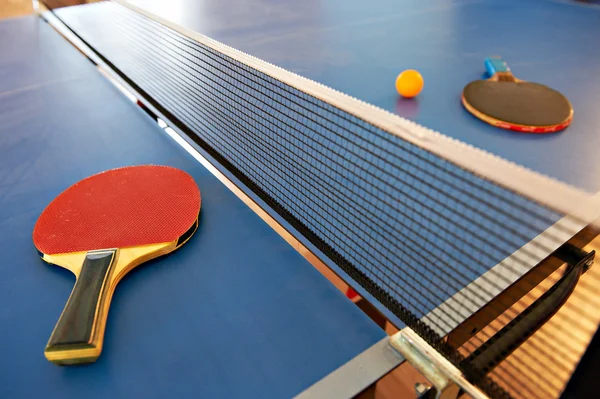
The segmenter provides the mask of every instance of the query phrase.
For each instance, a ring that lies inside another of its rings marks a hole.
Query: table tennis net
[[[444,159],[365,120],[256,69],[239,60],[123,6],[107,2],[54,10],[56,16],[177,129],[185,134],[281,217],[305,244],[309,245],[347,274],[352,285],[359,286],[386,309],[385,314],[399,325],[408,325],[456,365],[464,368],[464,357],[501,327],[475,333],[464,346],[453,347],[442,338],[581,229],[581,223]],[[524,372],[517,362],[500,366],[488,377],[478,378],[477,385],[492,397],[524,396],[529,397],[557,396],[562,388],[546,383],[554,377],[541,363],[569,349],[555,349],[547,337],[549,348],[538,348],[542,353],[522,355],[538,361],[533,369],[525,372],[526,377],[537,381],[530,392],[516,381]],[[517,314],[513,309],[503,313],[508,321]]]

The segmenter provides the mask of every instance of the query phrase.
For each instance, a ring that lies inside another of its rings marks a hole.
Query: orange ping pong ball
[[[417,96],[421,91],[423,87],[424,83],[423,78],[419,72],[415,70],[405,70],[399,74],[397,78],[395,83],[397,92],[402,96],[407,98],[411,98]]]

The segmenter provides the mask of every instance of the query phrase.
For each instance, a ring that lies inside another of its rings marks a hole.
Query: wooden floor
[[[33,5],[31,0],[0,0],[0,18],[8,18],[21,16],[31,14],[33,11]]]
[[[556,393],[559,394],[578,361],[580,355],[585,349],[600,322],[600,298],[597,294],[600,280],[600,265],[596,265],[583,277],[575,292],[569,300],[547,325],[532,337],[532,343],[537,339],[545,343],[549,334],[558,334],[554,332],[548,332],[552,326],[568,323],[573,317],[574,308],[578,313],[584,311],[592,315],[579,336],[577,342],[571,345],[573,349],[568,358],[563,381],[556,381]],[[427,383],[424,377],[408,364],[403,364],[377,383],[375,387],[362,395],[361,399],[370,399],[415,398],[415,386],[417,382]],[[313,255],[288,233],[280,228],[268,215],[221,175],[210,165],[204,165],[269,224],[279,232],[288,242],[308,259],[318,270],[341,290],[345,292],[347,287],[335,274],[328,269]],[[0,0],[0,18],[6,18],[22,16],[33,13],[33,8],[31,0]],[[595,249],[600,255],[600,237],[594,240],[586,249],[590,250]],[[397,331],[392,325],[386,323],[386,331],[391,335]],[[518,357],[527,352],[527,343],[523,351],[518,351],[513,355]],[[527,357],[523,356],[521,361],[526,361]]]

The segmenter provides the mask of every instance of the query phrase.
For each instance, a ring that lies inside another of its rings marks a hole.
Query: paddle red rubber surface
[[[112,248],[120,248],[175,241],[194,224],[199,214],[201,202],[200,192],[193,178],[185,172],[175,168],[165,166],[143,165],[110,170],[89,177],[71,186],[53,200],[41,214],[33,230],[33,240],[37,249],[44,254],[58,254]]]

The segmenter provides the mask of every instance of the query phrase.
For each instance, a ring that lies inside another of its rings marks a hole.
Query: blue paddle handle
[[[510,73],[510,70],[507,64],[501,58],[495,57],[489,57],[485,59],[484,63],[487,73],[491,77],[498,73]]]

